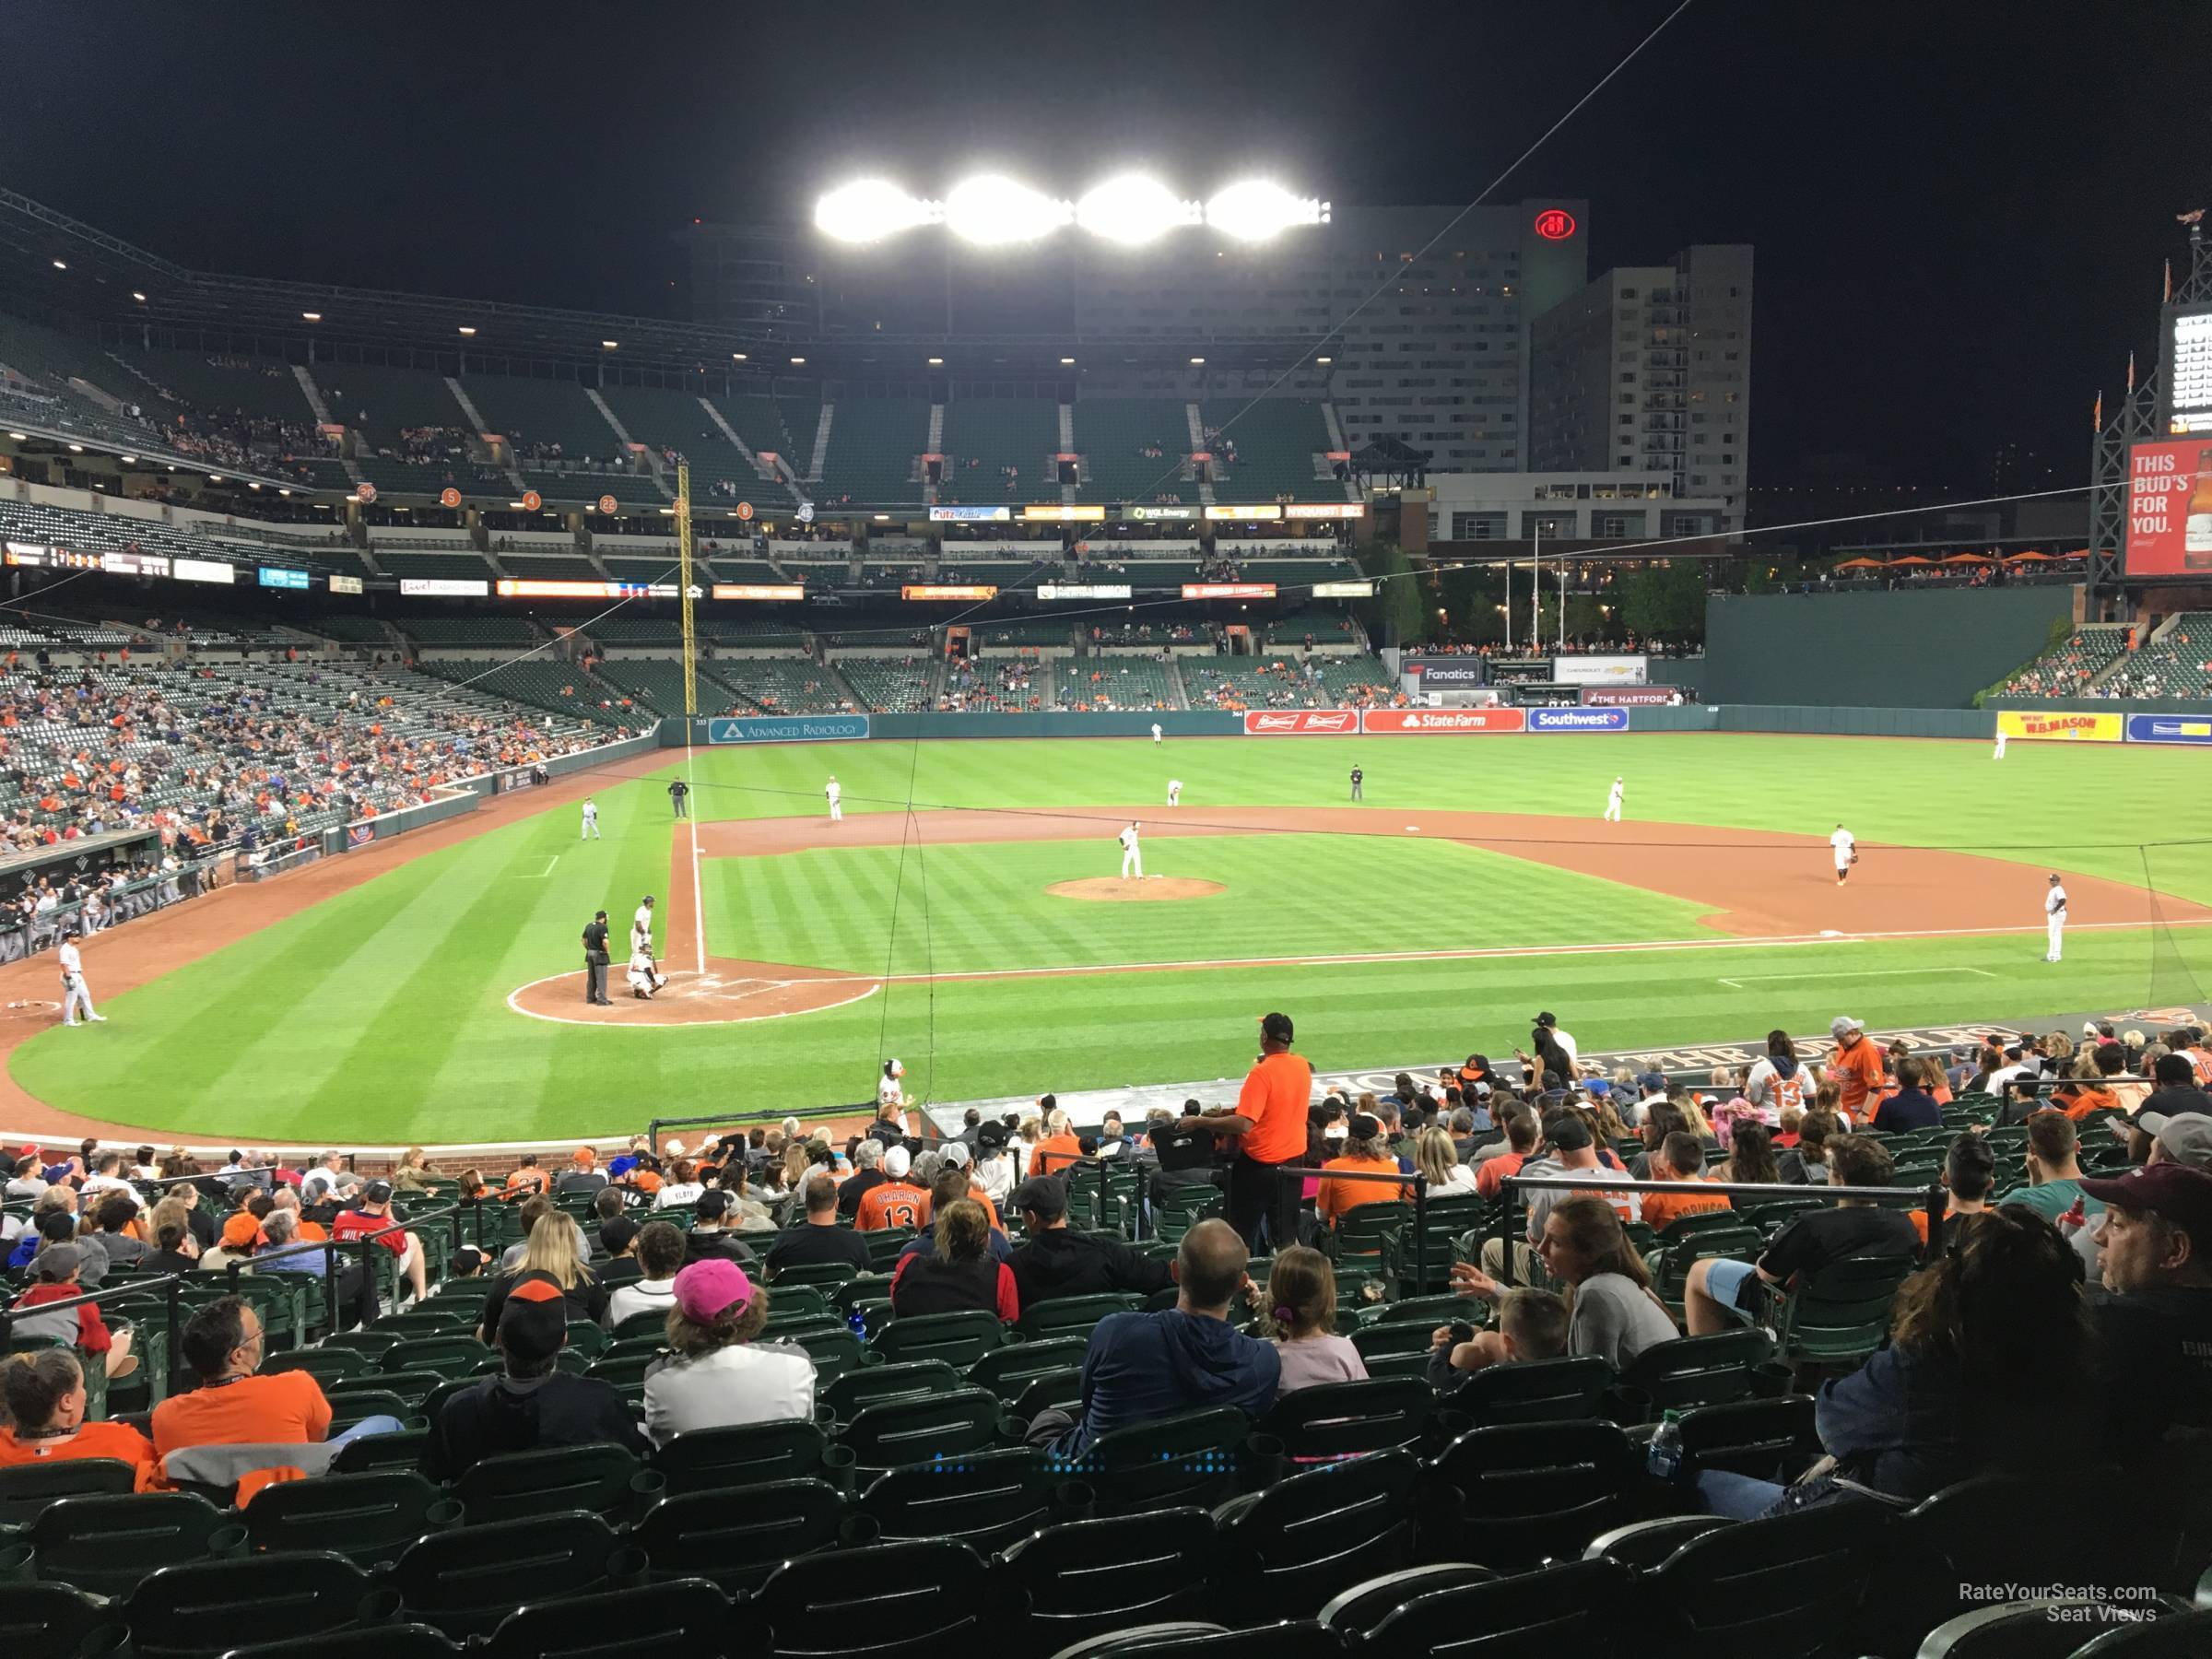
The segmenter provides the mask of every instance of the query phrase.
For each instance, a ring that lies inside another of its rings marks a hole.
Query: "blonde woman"
[[[1426,1178],[1430,1194],[1461,1191],[1473,1192],[1476,1188],[1475,1171],[1459,1160],[1451,1132],[1441,1127],[1431,1126],[1421,1131],[1416,1138],[1414,1159],[1418,1172]]]
[[[562,1288],[570,1323],[603,1323],[609,1295],[583,1258],[577,1225],[565,1213],[549,1208],[532,1222],[520,1261],[494,1280],[486,1300],[477,1335],[488,1343],[497,1330],[509,1290],[524,1275],[535,1273],[547,1276]]]

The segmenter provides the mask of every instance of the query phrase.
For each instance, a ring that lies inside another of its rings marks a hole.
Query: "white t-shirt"
[[[1836,864],[1840,868],[1848,864],[1855,844],[1855,838],[1846,829],[1839,828],[1830,838]]]
[[[671,1182],[665,1185],[656,1196],[654,1207],[659,1208],[695,1203],[704,1190],[702,1183],[695,1182]]]
[[[1788,1079],[1783,1077],[1771,1058],[1762,1058],[1750,1069],[1745,1088],[1745,1098],[1760,1112],[1763,1120],[1771,1124],[1778,1123],[1780,1111],[1793,1108],[1802,1111],[1809,1107],[1814,1093],[1808,1068],[1801,1060]]]
[[[674,1278],[665,1280],[639,1280],[619,1286],[611,1292],[604,1323],[610,1331],[625,1319],[641,1312],[665,1312],[674,1305]]]
[[[2067,907],[2067,897],[2062,885],[2053,885],[2049,889],[2046,899],[2046,912],[2048,915],[2065,916]]]
[[[781,1345],[739,1343],[692,1359],[674,1359],[649,1372],[642,1386],[646,1436],[658,1447],[685,1431],[785,1419],[814,1420],[815,1366],[806,1351]]]
[[[1560,1029],[1555,1027],[1550,1029],[1553,1040],[1560,1049],[1566,1053],[1570,1060],[1579,1065],[1579,1047],[1571,1034]]]

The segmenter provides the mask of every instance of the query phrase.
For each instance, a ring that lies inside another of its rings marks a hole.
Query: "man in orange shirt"
[[[1277,1166],[1300,1164],[1306,1147],[1307,1115],[1312,1095],[1312,1065],[1290,1053],[1294,1025],[1288,1015],[1269,1012],[1261,1021],[1262,1053],[1244,1079],[1236,1110],[1183,1118],[1180,1126],[1186,1130],[1204,1128],[1238,1141],[1229,1174],[1226,1218],[1255,1254],[1260,1251],[1263,1221],[1271,1250],[1298,1243],[1297,1213],[1301,1195],[1300,1181],[1277,1174]]]
[[[903,1146],[893,1146],[884,1152],[881,1165],[887,1180],[869,1189],[862,1198],[854,1221],[856,1231],[920,1228],[929,1214],[929,1191],[907,1180],[912,1165],[911,1155]]]
[[[1678,1130],[1666,1135],[1660,1147],[1649,1153],[1649,1179],[1654,1182],[1703,1181],[1704,1153],[1697,1135]],[[1730,1200],[1722,1194],[1704,1194],[1660,1192],[1640,1194],[1641,1220],[1660,1233],[1677,1218],[1687,1215],[1730,1209]]]
[[[1038,1175],[1062,1174],[1083,1156],[1079,1139],[1071,1130],[1065,1112],[1053,1106],[1047,1108],[1044,1123],[1046,1136],[1036,1145],[1031,1159],[1031,1173]],[[1041,1104],[1053,1099],[1048,1095]]]
[[[1840,1087],[1839,1108],[1849,1115],[1855,1125],[1870,1120],[1870,1101],[1879,1095],[1885,1077],[1882,1053],[1866,1038],[1863,1022],[1841,1015],[1831,1021],[1831,1032],[1837,1047],[1829,1063],[1828,1077]]]

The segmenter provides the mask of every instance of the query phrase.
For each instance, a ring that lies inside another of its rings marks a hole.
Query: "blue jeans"
[[[1695,1477],[1695,1487],[1706,1513],[1733,1520],[1753,1520],[1764,1515],[1783,1497],[1786,1488],[1779,1484],[1721,1470],[1702,1470]]]
[[[326,1443],[333,1445],[344,1445],[360,1438],[402,1431],[406,1426],[401,1420],[389,1415],[376,1415],[366,1418],[340,1434],[331,1437]]]

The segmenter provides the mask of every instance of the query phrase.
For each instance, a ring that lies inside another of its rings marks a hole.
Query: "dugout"
[[[105,872],[118,865],[127,865],[143,861],[158,863],[162,854],[160,832],[153,828],[103,832],[0,858],[0,901],[14,900],[42,876],[55,882]]]

